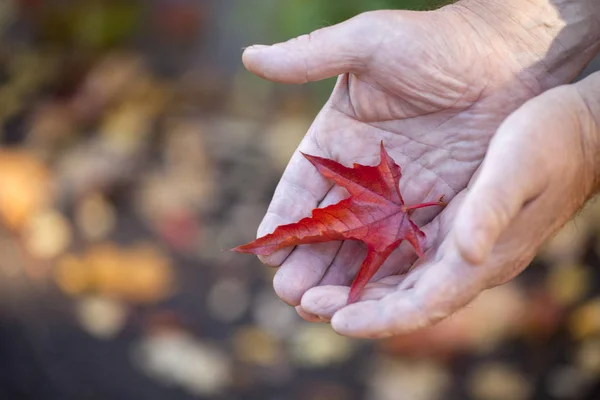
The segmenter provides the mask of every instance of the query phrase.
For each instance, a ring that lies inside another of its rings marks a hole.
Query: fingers
[[[365,247],[354,241],[344,241],[330,266],[328,268],[322,279],[318,284],[322,286],[333,285],[344,285],[349,286],[353,278],[356,274],[362,262],[365,258],[367,252]]]
[[[288,41],[269,46],[259,45],[248,47],[244,52],[242,58],[244,64],[249,71],[268,80],[283,83],[293,83],[297,84],[320,80],[336,76],[348,72],[358,73],[365,67],[369,54],[377,40],[376,26],[367,23],[367,14],[363,14],[336,25],[324,28]]]
[[[526,203],[542,192],[547,181],[546,166],[544,158],[535,156],[536,152],[531,151],[532,141],[537,146],[541,145],[535,138],[539,132],[539,127],[533,123],[528,110],[519,110],[514,114],[501,126],[492,142],[475,180],[467,193],[454,223],[453,234],[457,246],[463,258],[473,264],[482,264],[489,255],[498,239]]]
[[[434,324],[450,316],[470,303],[484,290],[506,281],[513,277],[527,265],[531,259],[532,248],[540,245],[540,226],[548,221],[538,216],[544,212],[538,208],[545,203],[534,201],[532,208],[522,210],[507,230],[507,235],[500,240],[491,257],[487,258],[484,266],[474,266],[465,260],[450,235],[436,252],[439,257],[432,257],[410,273],[400,282],[394,285],[387,291],[366,294],[360,302],[345,306],[343,294],[337,293],[330,287],[315,288],[307,292],[302,300],[302,310],[309,315],[317,315],[322,318],[331,318],[331,324],[334,330],[341,335],[364,338],[379,338],[411,332]]]
[[[409,290],[395,290],[377,300],[368,300],[355,303],[341,309],[334,314],[331,320],[332,327],[338,333],[346,336],[368,338],[384,337],[411,332],[435,323],[445,318],[466,305],[476,297],[485,287],[486,282],[486,272],[484,268],[475,268],[465,263],[458,254],[443,257],[443,259],[427,268],[422,274],[413,288]]]
[[[311,211],[321,202],[332,187],[332,183],[323,177],[316,169],[300,152],[315,155],[327,156],[313,141],[308,134],[303,140],[288,164],[276,189],[266,214],[257,231],[257,236],[260,237],[273,232],[277,226],[294,222],[311,215]],[[286,248],[265,256],[258,256],[264,264],[275,267],[280,266],[294,248]]]
[[[299,306],[295,307],[297,314],[306,321],[309,322],[324,322],[320,317],[306,312]]]
[[[398,288],[392,293],[378,299],[364,301],[343,307],[334,313],[331,320],[332,327],[342,335],[357,337],[382,337],[409,332],[434,324],[465,306],[484,290],[514,277],[528,264],[540,243],[573,213],[572,194],[564,194],[571,186],[563,184],[563,191],[549,191],[550,179],[572,181],[574,174],[557,177],[556,160],[567,149],[561,140],[551,138],[550,132],[556,125],[540,124],[533,116],[544,115],[543,110],[533,103],[525,106],[511,116],[501,127],[494,138],[477,177],[461,199],[448,237],[437,250],[434,259],[421,266],[421,276]],[[308,312],[318,311],[306,305],[303,299],[303,309]]]
[[[296,248],[277,271],[273,280],[273,286],[276,293],[283,301],[290,305],[294,306],[299,305],[303,294],[310,288],[314,286],[319,282],[332,259],[333,259],[340,246],[340,242],[336,241],[309,245],[301,245]]]
[[[298,309],[302,310],[303,315],[309,315],[322,321],[329,321],[338,310],[345,306],[348,299],[349,287],[345,286],[320,286],[309,290],[302,298],[301,306]],[[393,283],[376,282],[368,284],[360,296],[360,301],[377,300],[394,292],[401,277],[396,277]]]
[[[354,241],[345,241],[342,245],[318,286],[308,289],[301,299],[301,307],[307,313],[318,315],[326,320],[330,319],[334,312],[346,305],[349,287],[356,275],[359,268],[366,256],[366,249]],[[406,242],[406,246],[402,245],[392,253],[377,272],[365,289],[365,295],[361,296],[361,300],[376,298],[377,295],[382,296],[384,292],[373,289],[384,287],[394,291],[399,285],[405,287],[407,281],[413,283],[421,275],[423,268],[416,269],[408,274],[401,273],[407,270],[416,258],[413,248]],[[438,225],[435,221],[422,228],[429,240],[434,239]]]
[[[465,196],[459,193],[436,219],[422,228],[428,238],[428,246],[435,246],[426,252],[426,258],[417,260],[418,266],[404,274],[393,274],[368,284],[359,302],[346,307],[348,288],[339,286],[321,286],[311,289],[303,296],[301,304],[303,312],[307,315],[317,316],[325,320],[332,320],[332,326],[341,334],[359,337],[375,337],[410,331],[423,324],[431,323],[445,315],[451,313],[478,293],[487,281],[487,270],[483,268],[473,268],[462,259],[455,248],[447,245],[439,246],[435,244],[450,231],[451,223]],[[407,255],[398,250],[391,255],[382,268],[389,267],[391,273],[393,265],[402,264],[407,261]],[[451,251],[441,251],[446,248]],[[365,320],[360,316],[365,314]],[[456,287],[452,292],[451,287]]]
[[[455,221],[453,235],[459,251],[466,260],[474,264],[482,264],[518,213],[533,207],[533,200],[544,202],[562,202],[564,194],[570,201],[560,207],[555,204],[554,216],[541,214],[539,218],[546,218],[556,224],[562,215],[570,212],[569,208],[585,201],[589,195],[595,179],[589,173],[587,154],[593,154],[596,146],[582,138],[581,110],[587,108],[580,103],[578,92],[571,86],[563,86],[552,89],[529,101],[512,114],[500,127],[491,143],[479,174],[466,196],[462,207]],[[551,226],[543,226],[546,230]]]
[[[274,277],[273,285],[276,293],[282,300],[291,305],[298,305],[303,294],[310,288],[316,285],[322,278],[334,258],[340,247],[342,242],[338,241],[329,242],[297,246],[281,266]],[[324,207],[338,202],[348,195],[344,188],[338,187],[333,187],[319,205],[319,207]]]

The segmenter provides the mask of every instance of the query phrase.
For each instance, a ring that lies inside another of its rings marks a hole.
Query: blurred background
[[[485,293],[473,305],[432,330],[381,341],[352,340],[336,335],[327,324],[307,324],[273,294],[271,282],[274,271],[259,264],[255,257],[223,251],[252,239],[284,166],[333,86],[333,81],[298,86],[272,85],[244,71],[240,59],[243,46],[282,40],[343,20],[368,9],[389,8],[427,9],[441,3],[431,0],[137,0],[1,0],[0,13],[0,399],[90,399],[426,400],[449,399],[463,400],[600,399],[600,205],[595,202],[551,240],[530,268],[515,281]]]

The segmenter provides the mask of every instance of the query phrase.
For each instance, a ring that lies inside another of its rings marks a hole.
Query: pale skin
[[[275,292],[309,321],[328,321],[339,334],[355,337],[384,337],[416,330],[436,323],[468,304],[481,292],[512,279],[528,265],[542,244],[573,216],[598,189],[600,163],[600,73],[579,83],[567,85],[600,49],[600,3],[594,0],[464,0],[431,12],[381,11],[363,14],[345,22],[281,44],[249,47],[243,54],[244,65],[252,72],[271,81],[297,84],[339,76],[336,87],[288,164],[258,231],[259,236],[272,232],[278,225],[293,222],[310,215],[311,209],[338,202],[348,194],[323,178],[299,152],[330,158],[347,165],[377,163],[380,140],[403,170],[400,186],[407,205],[433,201],[443,195],[448,207],[416,210],[412,217],[427,235],[426,257],[418,260],[410,246],[402,244],[382,266],[357,303],[345,306],[349,287],[367,251],[358,242],[350,241],[297,246],[260,258],[265,264],[279,268],[274,279]]]

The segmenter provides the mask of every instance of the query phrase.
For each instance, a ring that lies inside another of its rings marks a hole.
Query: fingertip
[[[322,318],[317,315],[307,312],[300,306],[296,306],[295,309],[298,315],[303,319],[308,322],[318,323],[321,322],[325,322]]]
[[[253,54],[265,49],[271,47],[270,45],[256,44],[249,46],[244,48],[244,54]]]
[[[269,47],[265,45],[253,45],[244,49],[242,56],[242,61],[244,65],[248,70],[252,72],[256,71],[258,65],[259,65],[261,57],[263,50]]]
[[[283,263],[290,253],[292,249],[283,249],[268,255],[261,255],[257,256],[262,263],[270,267],[279,267]]]
[[[304,294],[299,287],[299,285],[292,279],[290,279],[284,271],[280,269],[275,275],[273,279],[273,287],[275,292],[279,298],[287,304],[295,307],[300,305],[302,296]]]
[[[306,311],[319,316],[327,320],[331,319],[337,310],[345,306],[348,294],[348,288],[340,286],[319,286],[308,290],[301,298],[301,307]]]
[[[286,247],[275,251],[270,254],[258,255],[259,260],[264,264],[270,267],[280,267],[282,264],[294,249],[294,247]],[[277,228],[279,226],[288,222],[274,215],[267,214],[261,222],[257,230],[257,237],[260,238],[273,233]]]
[[[346,307],[336,312],[332,317],[330,321],[333,330],[337,333],[344,336],[352,336],[355,332],[352,322],[353,318],[352,308],[356,308],[357,304],[354,304]]]
[[[344,319],[343,315],[337,313],[332,316],[332,317],[330,321],[331,326],[334,331],[338,334],[344,336],[348,336],[348,332],[349,332],[347,323]]]
[[[273,45],[257,45],[251,46],[244,50],[242,57],[242,61],[247,70],[260,77],[271,82],[289,84],[302,84],[307,82],[305,69],[306,65],[303,60],[298,54],[298,49],[295,50],[284,43],[280,43]]]

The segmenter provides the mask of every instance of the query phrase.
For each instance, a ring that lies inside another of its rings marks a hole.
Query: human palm
[[[360,301],[383,298],[423,286],[433,295],[432,286],[441,284],[435,273],[428,272],[427,261],[439,257],[444,248],[440,245],[448,232],[464,190],[480,165],[492,136],[504,118],[535,94],[536,86],[523,84],[528,80],[535,82],[534,56],[527,67],[510,56],[510,45],[482,33],[484,23],[455,6],[431,12],[383,11],[364,14],[338,25],[278,45],[250,47],[244,54],[244,63],[249,70],[269,80],[288,83],[302,83],[339,75],[335,89],[291,159],[276,190],[266,215],[259,228],[258,236],[272,232],[278,225],[294,222],[309,215],[314,208],[336,203],[348,194],[322,177],[299,152],[330,158],[346,165],[357,163],[374,165],[378,160],[380,140],[402,169],[401,190],[407,205],[439,199],[442,194],[449,205],[443,211],[433,208],[415,211],[413,219],[427,235],[426,256],[415,266],[416,254],[405,242],[391,255],[374,277]],[[366,254],[366,248],[359,242],[345,241],[296,246],[261,258],[265,264],[280,267],[274,279],[275,290],[284,301],[295,306],[304,319],[315,320],[319,318],[306,312],[305,303],[318,302],[320,310],[330,308],[330,315],[343,306],[339,301],[346,292]],[[483,288],[465,288],[461,301],[468,302]],[[437,317],[430,315],[420,318],[415,310],[415,326],[423,326]],[[438,276],[461,279],[440,270]],[[308,290],[321,285],[321,290]]]

